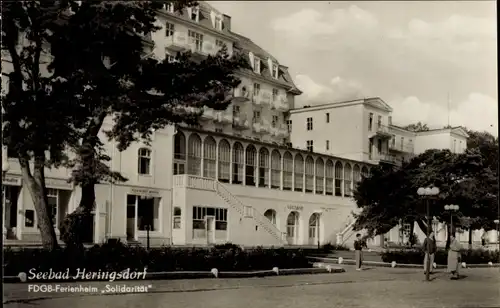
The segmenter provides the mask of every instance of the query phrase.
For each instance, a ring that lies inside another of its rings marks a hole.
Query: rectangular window
[[[190,17],[192,21],[194,21],[198,22],[199,20],[199,8],[197,7],[193,7],[191,11],[191,15]]]
[[[142,175],[150,175],[151,169],[150,171],[151,159],[151,151],[148,149],[143,148],[139,149],[139,158],[138,169],[138,173]]]
[[[260,92],[260,84],[256,83],[254,83],[253,88],[253,94],[254,96],[258,96]]]
[[[329,140],[326,140],[326,150],[329,150],[330,144],[329,145]]]
[[[188,35],[190,39],[190,44],[191,42],[194,46],[195,50],[200,51],[202,50],[203,42],[203,35],[199,33],[189,30],[188,33]]]
[[[308,151],[313,152],[313,140],[307,140],[307,149]]]
[[[167,22],[166,25],[165,30],[166,28],[166,33],[165,31],[166,37],[170,37],[174,35],[175,29],[175,28],[174,24],[170,23]]]
[[[215,28],[218,30],[222,30],[222,19],[219,17],[215,17]]]
[[[160,198],[142,198],[139,196],[135,196],[138,198],[137,203],[137,216],[138,230],[143,231],[147,231],[149,227],[149,231],[158,231],[159,225],[159,214]]]
[[[379,115],[377,121],[377,127],[379,130],[382,126],[382,116]]]
[[[260,121],[260,111],[254,111],[253,114],[253,123],[256,123]]]
[[[223,129],[221,128],[215,128],[215,132],[219,133],[223,133]]]
[[[400,147],[402,151],[404,147],[404,137],[401,137],[400,140]]]
[[[33,210],[25,210],[25,227],[34,227],[34,221],[35,217],[34,212]]]
[[[174,11],[174,4],[172,3],[166,3],[165,6],[165,10],[170,13],[173,13]]]
[[[51,219],[52,223],[54,227],[57,227],[58,219],[57,220],[59,199],[58,190],[49,188],[48,190],[47,188],[47,195],[49,211],[49,216]]]
[[[273,115],[272,118],[272,126],[274,129],[277,125],[279,120],[277,115]]]
[[[377,147],[378,153],[382,153],[382,140],[378,139],[380,140],[377,140]]]
[[[306,121],[307,126],[307,130],[309,131],[312,131],[313,129],[313,119],[314,118],[310,117],[306,119],[307,123]]]
[[[373,119],[373,113],[369,113],[369,121],[368,130],[371,131],[372,131]]]
[[[227,209],[221,208],[204,207],[194,206],[193,209],[193,230],[206,230],[206,225],[205,220],[206,216],[215,216],[215,230],[227,230]]]
[[[326,113],[326,123],[330,123],[330,114],[328,113]]]
[[[288,120],[286,121],[288,132],[291,133],[292,129],[292,120]]]
[[[260,70],[260,59],[256,57],[254,57],[254,72],[258,73],[259,75],[261,71]]]
[[[392,116],[388,116],[388,125],[392,125]]]
[[[167,53],[166,56],[166,60],[167,58],[168,63],[172,63],[176,62],[176,57],[172,55]]]
[[[278,66],[275,64],[273,64],[272,67],[272,74],[273,78],[278,79]]]
[[[274,89],[273,87],[272,92],[272,98],[273,102],[277,100],[278,94],[278,89]]]

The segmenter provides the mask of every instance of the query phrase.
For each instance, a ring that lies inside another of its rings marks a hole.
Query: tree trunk
[[[23,181],[27,183],[27,187],[32,198],[37,216],[37,222],[40,232],[43,248],[53,250],[59,247],[55,231],[49,212],[47,194],[45,185],[44,170],[44,157],[40,156],[35,157],[34,169],[33,176],[31,173],[28,160],[22,158],[18,159],[20,163]]]
[[[469,240],[468,242],[469,250],[473,249],[472,248],[472,241],[473,231],[471,226],[469,226]]]
[[[416,221],[412,220],[410,222],[410,232],[409,237],[410,247],[413,247],[415,243],[415,239],[413,235],[414,233],[414,228],[415,222]]]

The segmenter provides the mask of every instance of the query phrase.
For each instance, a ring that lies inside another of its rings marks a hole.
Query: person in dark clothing
[[[426,275],[427,267],[427,262],[429,259],[430,265],[430,273],[432,273],[435,254],[437,250],[437,246],[435,237],[434,232],[429,233],[429,237],[424,240],[423,247],[425,254],[423,266],[424,266],[424,272]]]
[[[360,271],[361,269],[363,256],[362,255],[362,250],[363,246],[366,246],[361,236],[362,235],[358,233],[357,235],[356,233],[356,239],[354,243],[355,254],[356,266],[356,270]]]

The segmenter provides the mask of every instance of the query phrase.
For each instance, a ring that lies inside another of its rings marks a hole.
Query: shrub
[[[419,264],[423,263],[425,252],[421,249],[405,249],[407,250],[388,251],[382,252],[381,257],[383,262],[390,262],[394,261],[401,264]],[[499,251],[491,251],[479,249],[474,249],[470,250],[462,250],[461,256],[461,260],[469,264],[486,264],[489,262],[498,263],[500,256]],[[436,264],[447,265],[447,251],[440,249],[435,253],[435,260]]]
[[[219,244],[215,245],[214,248],[219,249],[229,249],[242,250],[241,246],[228,242],[229,243]]]
[[[322,246],[322,250],[325,252],[336,251],[348,251],[350,250],[347,246],[343,245],[327,243]]]
[[[264,249],[260,247],[249,250],[243,250],[235,245],[227,245],[225,249],[217,248],[194,248],[182,249],[166,247],[152,249],[148,251],[140,246],[130,246],[120,242],[97,245],[85,250],[83,254],[75,258],[74,251],[64,248],[53,251],[49,251],[41,249],[27,249],[13,250],[8,248],[4,249],[4,276],[17,276],[19,272],[27,272],[33,268],[38,272],[45,272],[51,269],[55,271],[65,271],[69,268],[71,273],[75,273],[77,268],[84,268],[88,271],[121,271],[128,268],[141,271],[147,266],[148,272],[169,271],[209,271],[214,267],[223,271],[269,270],[274,267],[283,268],[308,268],[312,266],[302,249]]]

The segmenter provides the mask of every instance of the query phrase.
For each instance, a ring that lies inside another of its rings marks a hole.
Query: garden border
[[[293,275],[336,273],[341,273],[345,272],[345,269],[341,267],[334,267],[330,266],[329,268],[324,267],[320,268],[306,268],[284,269],[279,269],[255,271],[223,271],[215,273],[212,271],[187,271],[165,272],[148,272],[144,280],[161,280],[184,279],[224,278],[247,278],[272,276]],[[4,283],[47,283],[47,280],[32,280],[23,282],[19,276],[6,276],[2,279]],[[87,280],[79,279],[71,280],[50,280],[50,282],[63,282],[104,281],[97,279]],[[123,279],[118,279],[114,281],[126,281]]]
[[[307,258],[319,261],[330,264],[335,263],[333,264],[339,265],[343,264],[350,265],[355,265],[356,261],[352,259],[343,259],[341,264],[338,263],[339,258],[312,257],[308,256]],[[500,263],[492,263],[492,265],[486,264],[466,264],[466,268],[500,268]],[[378,267],[392,267],[392,263],[372,261],[363,261],[363,264]],[[404,268],[422,268],[424,264],[410,264],[396,263],[395,267]],[[448,267],[444,265],[437,264],[436,268],[441,269]],[[316,265],[320,262],[315,262]]]

